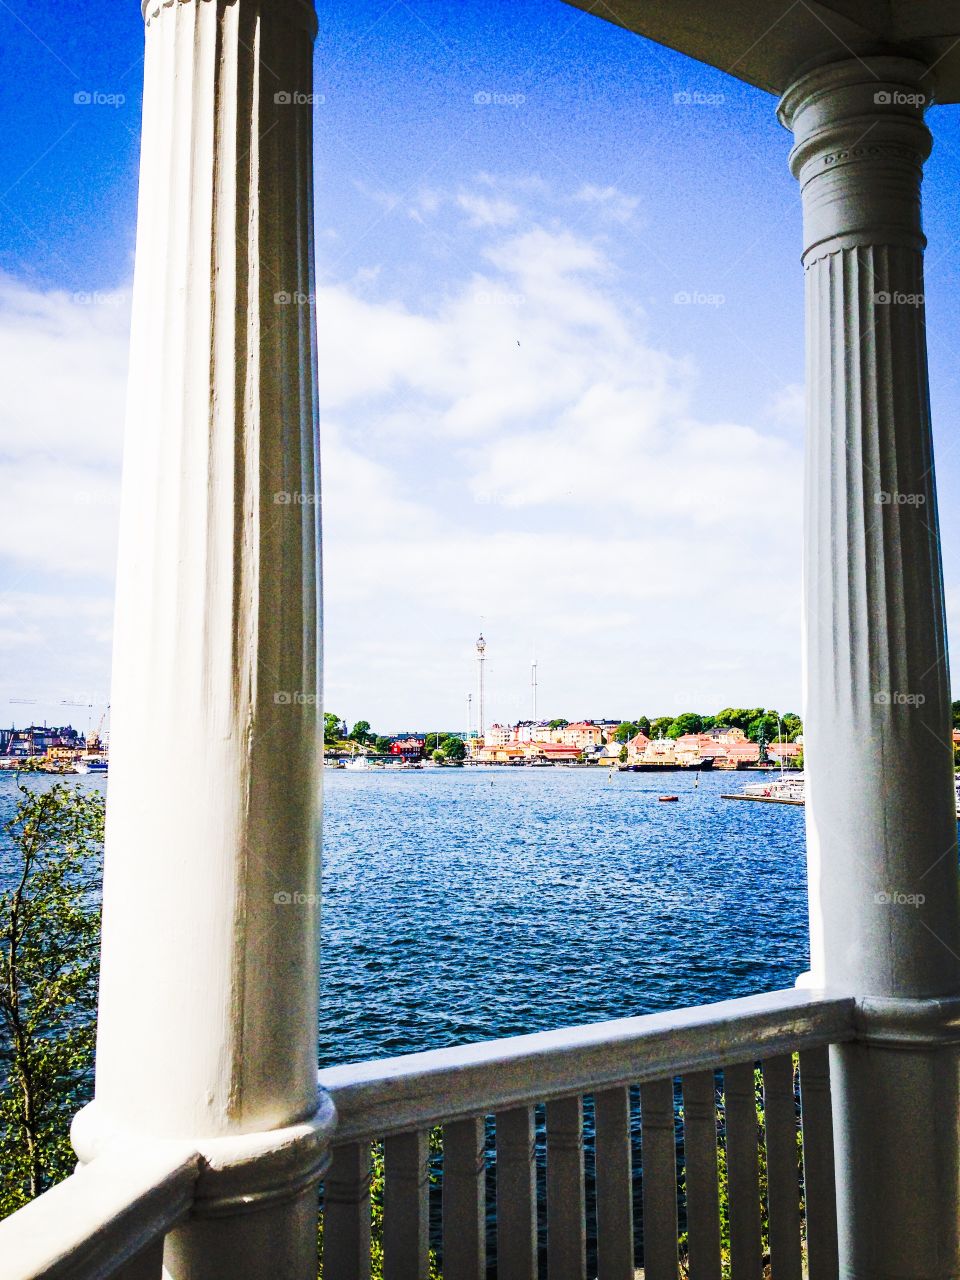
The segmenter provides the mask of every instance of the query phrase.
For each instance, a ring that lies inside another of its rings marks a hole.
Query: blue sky
[[[316,62],[317,307],[324,479],[328,708],[383,729],[464,723],[477,630],[486,632],[491,715],[510,719],[528,711],[529,659],[538,655],[541,711],[564,716],[655,714],[741,703],[799,708],[799,538],[802,471],[802,295],[799,200],[773,98],[554,0],[355,0],[322,8]],[[89,712],[62,703],[103,703],[108,696],[111,599],[129,292],[135,224],[143,29],[136,0],[85,0],[83,6],[0,0],[0,102],[6,129],[0,165],[0,478],[6,512],[0,559],[0,719],[85,719]],[[956,238],[960,133],[954,108],[930,112],[936,142],[925,185],[931,369],[950,618],[960,609],[957,441],[960,251]]]

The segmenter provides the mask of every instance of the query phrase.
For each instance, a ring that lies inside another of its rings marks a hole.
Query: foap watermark
[[[725,304],[725,295],[695,291],[685,291],[674,293],[673,300],[674,305],[694,305],[719,307]]]
[[[313,306],[315,302],[315,294],[296,290],[292,291],[280,290],[273,295],[274,305],[285,306],[291,305],[300,306]]]
[[[299,891],[292,891],[280,890],[273,894],[273,902],[277,905],[298,905],[314,906],[320,903],[320,894],[314,892],[306,893]]]
[[[874,294],[873,298],[875,305],[881,305],[923,307],[925,303],[925,295],[921,293],[909,293],[898,291],[879,291]]]
[[[273,98],[274,103],[278,105],[294,105],[298,106],[309,105],[321,105],[325,103],[325,95],[320,93],[309,93],[293,90],[282,90],[274,93]]]
[[[878,905],[888,905],[920,907],[926,902],[925,895],[921,894],[906,893],[898,890],[892,891],[882,891],[874,894],[874,902]]]
[[[926,495],[922,493],[905,493],[898,491],[878,491],[875,496],[875,504],[880,505],[888,505],[896,507],[920,507],[926,504]]]
[[[526,298],[523,294],[492,290],[483,290],[473,294],[473,301],[475,305],[486,306],[517,306],[522,305],[526,302]]]
[[[307,706],[316,706],[318,702],[318,694],[299,691],[276,691],[273,696],[274,703],[280,705]]]
[[[116,109],[124,105],[126,101],[126,95],[119,93],[109,93],[98,90],[83,90],[73,93],[73,104],[81,106],[106,106]]]
[[[523,93],[506,93],[486,91],[477,91],[473,96],[474,105],[486,105],[519,107],[527,101]]]
[[[928,95],[921,93],[908,93],[901,90],[877,90],[874,94],[874,104],[879,105],[908,106],[918,107],[927,105],[929,101]]]
[[[674,92],[673,98],[674,105],[708,106],[712,107],[724,105],[725,95],[721,92],[707,92],[699,90],[682,90]]]
[[[77,291],[70,296],[75,305],[88,306],[100,306],[119,307],[123,305],[126,299],[126,295],[119,291]]]
[[[277,491],[273,497],[274,503],[278,505],[307,506],[317,505],[319,501],[319,495],[297,491]]]
[[[876,693],[874,697],[875,704],[883,706],[900,706],[919,707],[925,704],[927,698],[921,693],[911,693],[895,690],[891,691],[881,690]]]

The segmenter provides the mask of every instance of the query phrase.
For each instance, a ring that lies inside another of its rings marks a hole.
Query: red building
[[[425,739],[416,737],[406,737],[393,740],[390,746],[390,754],[408,760],[419,760],[423,755]]]

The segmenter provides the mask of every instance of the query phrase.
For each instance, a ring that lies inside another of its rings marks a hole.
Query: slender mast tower
[[[486,644],[482,633],[476,644],[478,667],[478,739],[485,742],[484,664]]]
[[[537,661],[534,656],[531,669],[532,712],[532,719],[535,725],[537,721],[537,689],[538,685],[537,676]]]

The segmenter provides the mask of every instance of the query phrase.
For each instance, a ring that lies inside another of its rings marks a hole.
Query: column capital
[[[928,68],[913,59],[884,55],[827,64],[802,74],[781,98],[777,117],[796,137],[790,156],[790,169],[801,184],[804,208],[804,263],[833,251],[867,245],[891,244],[922,249],[926,244],[921,228],[919,191],[923,165],[933,144],[923,116],[933,97]]]
[[[285,7],[289,10],[290,16],[309,32],[314,39],[317,33],[318,24],[314,0],[268,0],[274,8]],[[216,0],[141,0],[141,8],[144,21],[147,25],[158,16],[162,9],[170,7],[175,4],[192,3],[212,3]]]

